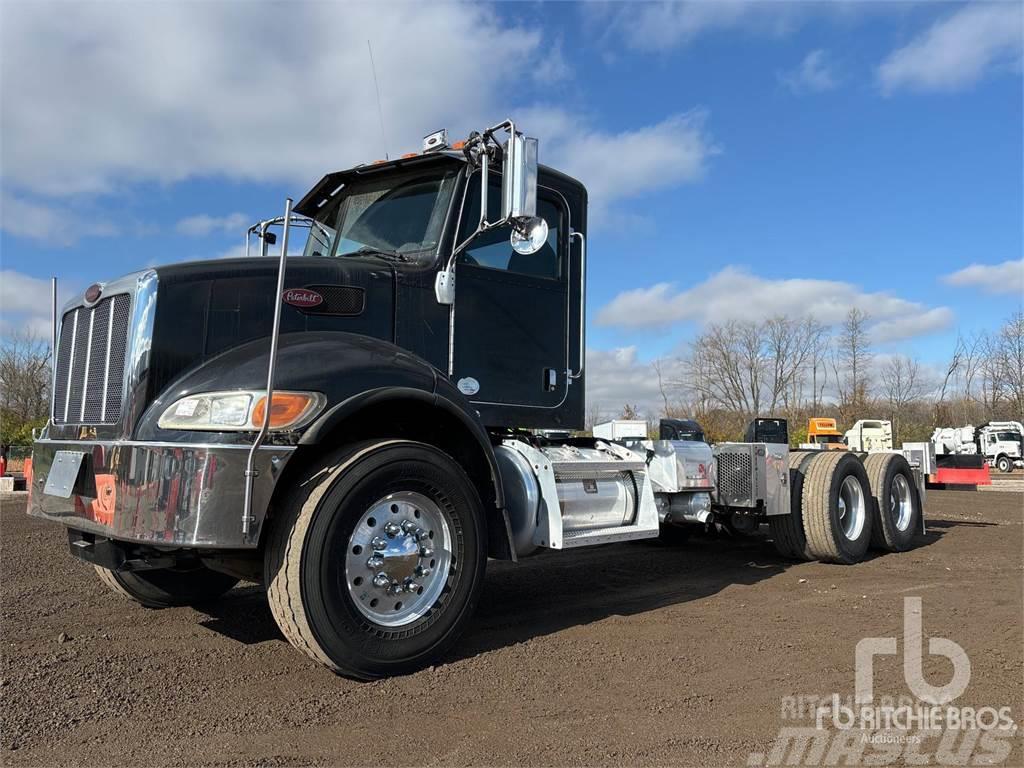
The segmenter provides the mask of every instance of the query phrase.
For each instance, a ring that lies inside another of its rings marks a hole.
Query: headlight
[[[226,391],[205,393],[188,396],[178,400],[165,409],[158,422],[158,426],[163,429],[221,431],[255,431],[261,428],[265,417],[267,397],[265,391]],[[321,411],[326,401],[323,394],[312,392],[275,391],[272,398],[270,420],[270,429],[279,431],[297,428],[309,422]]]

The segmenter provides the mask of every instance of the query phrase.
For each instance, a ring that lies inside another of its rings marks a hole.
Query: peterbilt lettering
[[[287,289],[282,298],[283,302],[292,306],[303,308],[315,307],[323,303],[323,299],[322,295],[315,291],[307,289]]]
[[[94,564],[104,582],[150,608],[213,600],[242,579],[265,585],[273,617],[295,646],[334,672],[365,680],[434,664],[456,642],[480,596],[488,557],[519,561],[535,553],[662,536],[669,542],[696,526],[719,527],[738,535],[766,525],[784,556],[848,564],[862,559],[869,543],[891,550],[906,549],[923,523],[916,475],[901,455],[863,462],[855,454],[789,452],[782,419],[750,441],[709,446],[696,423],[671,420],[661,430],[674,439],[648,440],[646,426],[617,421],[584,435],[587,191],[579,181],[538,163],[538,143],[507,120],[449,147],[445,131],[429,135],[421,152],[328,174],[282,216],[258,222],[247,231],[247,257],[161,266],[102,284],[55,312],[54,391],[50,420],[34,447],[29,513],[67,526],[71,553]],[[288,241],[305,233],[303,255],[288,257]],[[814,517],[813,536],[804,532],[803,517]]]

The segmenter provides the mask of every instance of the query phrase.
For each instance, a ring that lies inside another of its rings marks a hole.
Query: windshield
[[[307,255],[333,255],[339,257],[368,254],[382,255],[405,261],[436,251],[441,237],[455,178],[455,171],[430,170],[349,182],[339,194],[336,202],[316,218],[329,230],[333,248],[325,247],[322,233],[311,234],[307,249]]]

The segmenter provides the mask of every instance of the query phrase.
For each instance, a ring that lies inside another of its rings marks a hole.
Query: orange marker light
[[[401,159],[407,159],[412,158],[417,156],[417,153],[406,153],[401,156]]]
[[[272,402],[270,418],[270,429],[278,429],[294,425],[300,421],[308,412],[315,402],[313,394],[301,393],[279,392],[275,391]],[[265,417],[266,403],[267,397],[263,396],[257,402],[252,412],[251,422],[254,427],[258,428],[262,426]]]
[[[459,150],[463,149],[465,145],[465,141],[460,140],[453,143],[450,147],[450,149],[455,150]]]

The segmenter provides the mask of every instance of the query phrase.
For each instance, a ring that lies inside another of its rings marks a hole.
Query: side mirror
[[[513,219],[510,240],[511,246],[516,253],[523,255],[531,255],[537,252],[543,247],[547,240],[549,229],[546,219],[536,216]]]
[[[515,132],[505,144],[502,177],[502,219],[514,221],[519,219],[536,216],[537,181],[538,173],[538,140]]]

